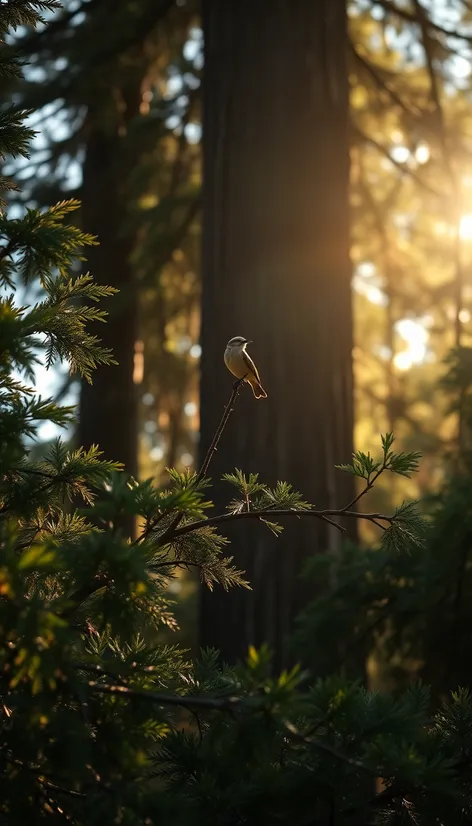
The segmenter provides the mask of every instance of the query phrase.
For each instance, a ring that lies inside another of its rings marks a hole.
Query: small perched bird
[[[263,388],[257,368],[246,350],[247,343],[253,343],[241,336],[235,336],[228,341],[224,355],[225,364],[231,373],[239,379],[243,379],[251,385],[255,398],[267,398],[267,394]]]

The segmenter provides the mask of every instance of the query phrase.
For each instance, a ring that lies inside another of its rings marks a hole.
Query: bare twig
[[[399,6],[390,0],[372,0],[373,5],[381,6],[386,12],[395,16],[413,25],[419,25],[420,22],[415,14],[413,14],[404,8]],[[472,43],[472,34],[466,34],[457,30],[449,29],[430,20],[430,25],[432,29],[441,35]]]
[[[220,440],[231,414],[234,409],[234,405],[245,377],[234,382],[230,398],[225,408],[221,419],[205,457],[200,470],[197,475],[194,483],[197,484],[205,477],[214,454],[217,450]],[[182,511],[176,515],[174,519],[159,539],[160,545],[165,545],[175,534],[176,529],[186,514]],[[153,522],[146,534],[151,532],[155,526]]]
[[[413,180],[420,186],[438,198],[441,198],[441,194],[433,187],[428,184],[427,182],[422,180],[420,176],[411,169],[407,168],[404,164],[396,160],[390,153],[387,148],[370,136],[364,133],[358,126],[354,125],[353,130],[362,140],[363,142],[368,143],[377,149],[385,157],[404,175],[411,178]]]
[[[410,109],[407,105],[397,93],[385,80],[382,76],[380,70],[376,67],[366,58],[357,51],[353,42],[349,39],[349,46],[357,62],[373,80],[376,84],[379,90],[386,92],[394,103],[398,105],[413,121],[417,121],[420,114],[419,110]]]
[[[227,424],[230,416],[234,409],[234,405],[245,378],[244,376],[243,378],[238,380],[233,384],[233,389],[229,401],[226,406],[220,422],[212,440],[197,476],[197,481],[199,481],[205,477],[214,454],[217,450],[220,439]]]

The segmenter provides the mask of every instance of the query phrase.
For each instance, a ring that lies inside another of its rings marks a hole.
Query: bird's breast
[[[241,352],[232,348],[226,348],[224,355],[224,359],[226,366],[232,374],[238,378],[241,378],[247,374],[247,368],[243,358]]]

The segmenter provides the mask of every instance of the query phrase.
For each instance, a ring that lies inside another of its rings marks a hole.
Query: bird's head
[[[253,342],[242,336],[236,336],[228,340],[227,347],[232,348],[232,347],[239,348],[243,347],[248,344]]]

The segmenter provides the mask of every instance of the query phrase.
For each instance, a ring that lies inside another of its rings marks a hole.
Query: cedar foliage
[[[226,512],[207,517],[209,453],[199,474],[171,472],[167,489],[157,489],[150,480],[138,484],[101,456],[98,448],[69,450],[58,440],[43,461],[32,461],[28,449],[40,421],[69,422],[74,412],[34,393],[34,364],[63,358],[87,378],[98,363],[109,363],[113,356],[87,332],[87,324],[104,316],[93,304],[113,292],[89,277],[71,275],[73,263],[94,240],[65,222],[74,202],[12,218],[2,213],[0,269],[3,290],[0,305],[1,376],[0,417],[0,822],[6,824],[159,824],[265,824],[292,821],[305,824],[404,823],[470,823],[470,758],[472,739],[472,700],[467,690],[460,691],[431,718],[428,690],[418,685],[399,697],[376,695],[340,678],[312,679],[298,669],[271,677],[269,652],[251,648],[246,663],[234,668],[219,667],[217,652],[207,651],[193,664],[177,646],[146,643],[147,628],[174,624],[166,586],[178,566],[196,566],[207,585],[248,587],[224,550],[226,541],[218,527],[252,518],[259,528],[280,532],[279,520],[294,518],[331,520],[348,515],[353,502],[333,512],[316,511],[286,483],[272,489],[238,470],[225,477],[236,493]],[[359,452],[348,470],[364,479],[366,493],[378,472],[409,473],[415,469],[418,456],[394,454],[390,434],[383,439],[380,463]],[[398,549],[418,544],[423,525],[410,505],[394,515],[350,514],[383,522],[385,542]],[[0,29],[37,22],[54,1],[16,0],[0,4]],[[30,134],[21,123],[26,114],[14,110],[4,115],[5,143],[0,129],[0,152],[25,151]],[[33,276],[40,278],[42,295],[35,305],[18,305],[18,286]],[[133,542],[118,529],[124,513],[142,519],[140,534]],[[10,56],[3,64],[4,76],[19,69]],[[224,417],[228,416],[241,386],[235,385]],[[383,778],[385,790],[375,793],[374,779]],[[221,438],[225,417],[216,436]]]
[[[339,557],[312,558],[307,565],[306,576],[317,584],[320,595],[303,611],[295,638],[295,650],[304,654],[306,663],[319,674],[334,674],[342,667],[347,674],[357,676],[356,663],[370,659],[376,683],[382,687],[403,686],[419,678],[430,684],[435,704],[451,690],[472,684],[470,661],[472,569],[470,564],[472,528],[470,506],[472,491],[472,351],[470,347],[460,347],[451,352],[446,363],[447,371],[436,393],[447,391],[448,411],[461,414],[463,426],[462,445],[444,456],[445,481],[439,490],[426,492],[422,508],[428,517],[429,527],[423,544],[412,553],[402,542],[397,548],[374,545],[368,548],[345,545]]]

